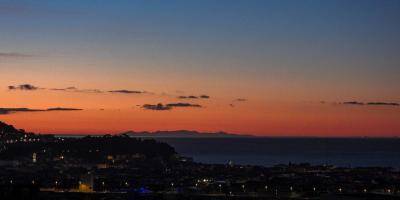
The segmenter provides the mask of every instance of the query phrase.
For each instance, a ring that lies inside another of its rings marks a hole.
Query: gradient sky
[[[400,136],[400,106],[394,105],[400,102],[400,0],[315,1],[311,0],[236,0],[164,1],[160,0],[92,1],[71,0],[15,1],[0,1],[0,108],[17,108],[44,109],[57,107],[84,109],[80,111],[3,112],[0,116],[0,120],[30,131],[45,133],[116,133],[129,130],[170,130],[185,129],[203,131],[217,131],[274,136]],[[143,104],[187,103],[203,107],[174,107],[168,110],[147,110]],[[210,99],[180,99],[176,97],[208,95]],[[20,84],[29,84],[38,88],[34,90],[18,90]],[[110,93],[111,90],[141,91],[141,93]],[[384,105],[368,105],[369,102],[380,102]],[[58,90],[68,87],[77,89]],[[17,86],[10,90],[8,86]]]

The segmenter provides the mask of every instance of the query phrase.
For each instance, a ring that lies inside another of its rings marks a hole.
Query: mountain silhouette
[[[151,137],[158,138],[162,137],[177,138],[223,138],[230,137],[228,138],[235,137],[233,138],[248,137],[253,137],[255,136],[247,135],[241,135],[222,132],[203,132],[184,130],[177,130],[175,131],[164,131],[146,132],[148,131],[140,132],[130,131],[122,133],[120,134],[124,134],[133,137]]]

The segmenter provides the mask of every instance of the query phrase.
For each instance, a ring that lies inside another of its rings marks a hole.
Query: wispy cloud
[[[47,88],[35,86],[31,84],[22,84],[20,85],[14,85],[8,86],[9,91],[10,90],[24,90],[29,91],[36,90],[40,89],[52,91],[66,92],[70,92],[89,93],[107,93],[105,92],[111,93],[118,94],[116,93],[125,94],[152,94],[150,93],[145,91],[133,90],[121,89],[123,90],[109,90],[109,91],[98,89],[81,89],[74,86],[63,88],[59,88],[51,87]]]
[[[238,98],[233,101],[235,101],[240,102],[244,102],[248,100],[244,98]]]
[[[97,89],[80,89],[76,87],[69,87],[65,88],[53,88],[47,89],[53,91],[67,92],[71,92],[88,93],[104,93],[104,91]]]
[[[2,15],[6,14],[8,15],[29,16],[44,16],[53,15],[51,16],[60,15],[81,15],[87,13],[85,12],[74,10],[67,10],[63,8],[52,8],[44,6],[40,6],[37,4],[33,4],[25,2],[23,3],[19,1],[9,1],[7,2],[1,2],[0,5],[0,14]]]
[[[59,91],[74,91],[79,90],[77,88],[72,86],[73,87],[61,88],[51,88],[48,90]]]
[[[14,52],[0,52],[0,58],[20,58],[33,57],[33,55],[20,53]]]
[[[97,89],[78,89],[73,91],[76,91],[74,92],[89,93],[104,93],[104,91]]]
[[[243,98],[237,98],[231,101],[233,102],[228,105],[233,108],[236,107],[236,103],[244,102],[249,101],[247,99]]]

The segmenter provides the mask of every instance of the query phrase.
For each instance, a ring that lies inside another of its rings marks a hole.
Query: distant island
[[[250,137],[254,137],[256,136],[248,135],[242,135],[229,133],[221,132],[203,132],[184,130],[178,130],[174,131],[164,131],[146,132],[148,131],[140,132],[130,131],[122,133],[121,135],[127,135],[131,137],[141,137],[160,138],[237,138]]]

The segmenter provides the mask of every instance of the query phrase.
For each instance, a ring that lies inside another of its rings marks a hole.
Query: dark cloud
[[[346,102],[342,102],[342,104],[347,105],[364,105],[364,103],[363,102],[353,101],[350,101]]]
[[[23,84],[15,86],[10,85],[12,86],[8,86],[8,89],[11,90],[25,90],[30,91],[40,89],[40,88],[30,84]]]
[[[21,108],[0,108],[0,114],[9,114],[17,112],[38,112],[43,111],[45,110],[37,109]]]
[[[141,107],[148,110],[154,110],[161,111],[170,110],[176,107],[202,107],[202,106],[197,104],[183,103],[174,103],[164,104],[160,103],[158,104],[145,104]]]
[[[233,101],[243,102],[248,100],[246,99],[242,98],[238,98]]]
[[[73,108],[69,108],[55,107],[57,108],[40,109],[22,108],[0,108],[0,115],[4,115],[9,114],[20,112],[40,112],[57,111],[79,111],[84,109]]]
[[[140,94],[144,93],[143,91],[129,90],[112,90],[107,92],[113,93],[117,93],[130,94]]]
[[[395,103],[389,102],[390,103],[386,102],[368,102],[367,105],[371,105],[384,106],[400,106],[400,105],[399,103]]]
[[[367,103],[356,101],[350,101],[348,102],[343,102],[340,104],[347,105],[357,105],[364,106],[362,105],[369,106],[400,106],[400,104],[399,103],[389,102],[367,102]]]
[[[145,104],[141,107],[148,110],[152,110],[163,111],[172,109],[172,107],[166,106],[165,107],[164,105],[160,103],[155,105],[153,104]]]
[[[198,99],[198,97],[196,96],[191,95],[189,96],[178,96],[179,99]]]
[[[60,107],[56,107],[54,108],[48,108],[47,111],[80,111],[84,109],[76,108],[66,108]]]
[[[199,99],[199,98],[204,99],[208,99],[211,97],[207,95],[194,96],[196,95],[183,96],[182,94],[182,96],[178,96],[179,99]]]
[[[198,104],[182,103],[172,103],[165,105],[168,107],[202,107],[202,106]]]

